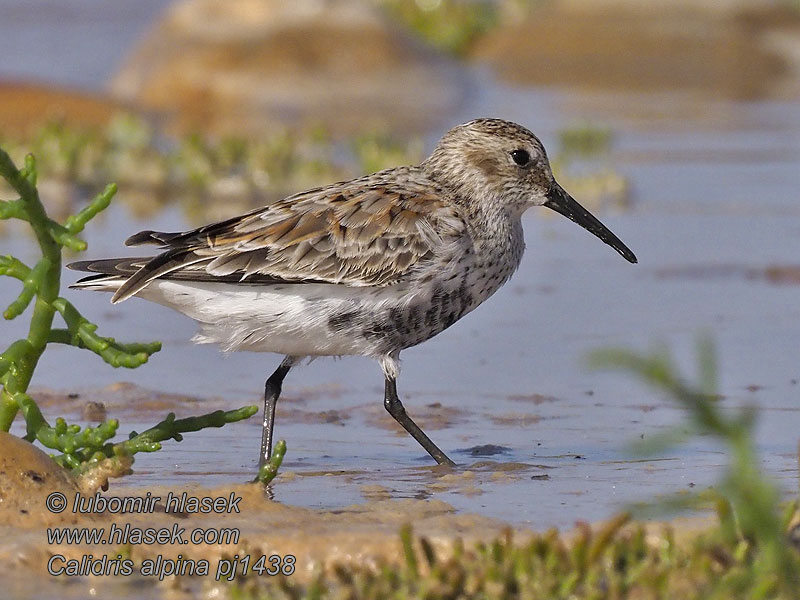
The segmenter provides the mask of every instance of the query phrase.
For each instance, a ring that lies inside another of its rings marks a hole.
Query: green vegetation
[[[559,144],[550,158],[551,166],[558,182],[583,204],[592,209],[607,208],[627,208],[630,203],[630,193],[628,179],[613,167],[612,154],[614,136],[611,129],[591,122],[578,122],[560,130],[558,134]]]
[[[586,157],[591,158],[605,155],[611,150],[613,143],[613,133],[610,128],[588,122],[579,122],[562,129],[558,132],[560,147],[559,153],[565,160],[577,157]]]
[[[37,440],[46,447],[62,453],[54,457],[57,462],[77,474],[88,476],[91,470],[102,465],[111,474],[121,474],[129,469],[134,453],[159,451],[162,441],[169,439],[181,440],[181,433],[217,426],[251,417],[258,409],[254,405],[231,411],[218,411],[197,417],[176,420],[174,413],[152,428],[140,434],[133,432],[127,441],[111,443],[119,424],[114,418],[94,427],[69,426],[63,418],[58,418],[54,427],[50,425],[27,390],[39,360],[48,345],[54,342],[92,351],[113,367],[137,368],[161,348],[159,342],[127,344],[96,334],[97,326],[86,319],[69,301],[59,296],[62,253],[64,248],[76,251],[84,250],[87,244],[77,236],[92,218],[108,206],[117,188],[111,184],[84,208],[61,224],[48,217],[38,195],[36,165],[32,155],[26,156],[24,169],[19,170],[6,152],[0,150],[0,175],[19,197],[14,200],[0,200],[0,219],[18,219],[29,223],[41,251],[41,258],[32,268],[13,256],[0,256],[0,274],[19,280],[23,289],[3,314],[6,319],[18,318],[33,302],[33,308],[28,336],[13,342],[0,355],[0,430],[7,432],[20,411],[26,423],[26,440]],[[64,320],[65,328],[53,328],[53,322],[57,313]]]
[[[415,138],[408,140],[402,140],[386,132],[367,132],[355,137],[351,143],[351,147],[356,158],[361,173],[370,173],[401,165],[416,164],[422,161],[424,157],[422,140]]]
[[[281,465],[287,449],[285,440],[279,440],[276,444],[269,461],[265,464],[261,466],[255,480],[265,485],[271,482],[278,475],[278,470]]]
[[[554,530],[533,535],[526,541],[515,542],[509,530],[504,537],[467,549],[459,542],[448,552],[437,552],[426,537],[413,538],[409,526],[400,533],[406,561],[398,565],[382,562],[375,566],[335,567],[332,575],[319,575],[308,586],[295,583],[291,577],[272,581],[266,586],[262,578],[239,579],[229,596],[235,600],[316,598],[403,599],[520,599],[575,600],[677,598],[684,600],[751,600],[759,598],[795,599],[800,589],[795,582],[774,576],[760,579],[754,575],[758,568],[756,553],[745,538],[723,539],[717,530],[682,536],[667,524],[658,528],[630,522],[625,514],[595,528],[583,523],[569,539]],[[787,547],[797,564],[797,551]]]
[[[543,0],[375,0],[385,9],[389,16],[399,21],[406,27],[435,48],[456,56],[466,56],[478,40],[502,25],[514,25],[525,19],[536,5],[543,4]]]
[[[66,201],[81,196],[85,188],[95,188],[110,180],[117,181],[123,190],[120,201],[127,202],[140,218],[168,203],[179,202],[192,222],[204,222],[226,217],[264,203],[268,200],[334,181],[347,179],[387,167],[417,163],[422,159],[423,145],[419,138],[408,139],[385,132],[369,131],[343,141],[334,140],[319,126],[302,129],[277,129],[255,139],[232,137],[213,138],[195,134],[176,140],[159,139],[146,120],[128,114],[119,114],[104,128],[95,129],[70,127],[61,122],[49,123],[28,139],[2,140],[12,157],[22,159],[26,148],[37,156],[41,180],[54,192],[60,192]]]
[[[176,143],[159,139],[148,121],[133,115],[123,113],[113,118],[105,128],[75,128],[58,121],[48,123],[28,139],[2,141],[12,156],[21,157],[23,147],[38,156],[42,178],[93,188],[113,179],[126,189],[146,190],[149,194],[161,196],[183,190],[220,193],[224,189],[233,189],[235,193],[246,197],[288,188],[306,187],[322,179],[335,178],[343,173],[332,158],[332,143],[320,127],[299,131],[277,130],[254,141],[233,137],[228,137],[213,141],[198,135],[187,136]]]
[[[78,129],[53,121],[27,140],[5,140],[12,156],[24,157],[23,148],[30,147],[38,159],[40,179],[48,185],[49,193],[62,193],[67,201],[82,195],[84,189],[100,187],[107,180],[119,181],[125,190],[120,201],[131,200],[131,208],[140,218],[168,203],[181,203],[191,222],[203,223],[243,212],[268,200],[320,185],[403,164],[416,164],[424,158],[424,145],[418,137],[406,137],[383,131],[366,131],[343,142],[334,141],[320,126],[300,130],[276,130],[255,140],[234,137],[210,138],[195,134],[176,141],[159,140],[146,120],[127,114],[120,114],[103,129]],[[572,195],[591,208],[602,206],[626,207],[630,199],[627,179],[609,166],[614,136],[610,130],[591,123],[578,123],[559,131],[559,145],[552,154],[551,163],[558,179]]]
[[[382,4],[391,16],[399,20],[421,37],[436,48],[457,55],[463,55],[478,38],[496,26],[500,22],[501,2],[493,0],[380,0]]]

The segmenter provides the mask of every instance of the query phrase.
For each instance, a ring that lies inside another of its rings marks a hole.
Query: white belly
[[[197,343],[217,343],[226,351],[241,350],[273,352],[296,356],[313,355],[364,355],[377,356],[382,354],[378,343],[352,331],[331,327],[331,317],[357,309],[366,313],[377,313],[410,301],[414,295],[384,288],[349,288],[326,284],[312,284],[260,286],[156,280],[137,295],[175,309],[199,322],[202,330],[192,339]]]

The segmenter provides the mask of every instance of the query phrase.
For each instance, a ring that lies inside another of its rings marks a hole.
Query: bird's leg
[[[282,362],[267,380],[265,384],[262,438],[259,461],[259,468],[269,461],[272,451],[272,439],[276,404],[282,389],[282,383],[285,377],[296,360],[294,356],[286,356]]]
[[[396,379],[388,376],[385,381],[385,394],[384,405],[389,414],[440,464],[445,464],[452,467],[457,465],[452,460],[448,458],[416,424],[408,415],[397,394],[396,383]]]

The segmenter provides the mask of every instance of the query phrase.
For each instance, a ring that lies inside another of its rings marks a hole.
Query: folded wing
[[[131,275],[115,293],[112,302],[119,302],[135,294],[156,278],[168,278],[207,281],[246,281],[254,283],[295,282],[324,282],[355,286],[384,286],[397,282],[422,260],[432,255],[442,239],[459,233],[464,226],[454,206],[446,202],[428,180],[415,182],[408,171],[397,169],[356,180],[313,190],[282,199],[244,215],[182,233],[140,232],[125,242],[129,245],[157,244],[166,250],[150,259],[117,259],[76,263],[73,268],[112,275]]]

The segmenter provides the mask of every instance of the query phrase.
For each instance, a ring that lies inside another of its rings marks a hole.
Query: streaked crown
[[[432,154],[422,165],[429,175],[441,184],[450,188],[466,199],[500,202],[508,207],[521,211],[530,206],[543,204],[553,183],[553,177],[546,153],[539,139],[529,130],[515,123],[499,119],[484,118],[474,120],[454,127],[443,136]]]

